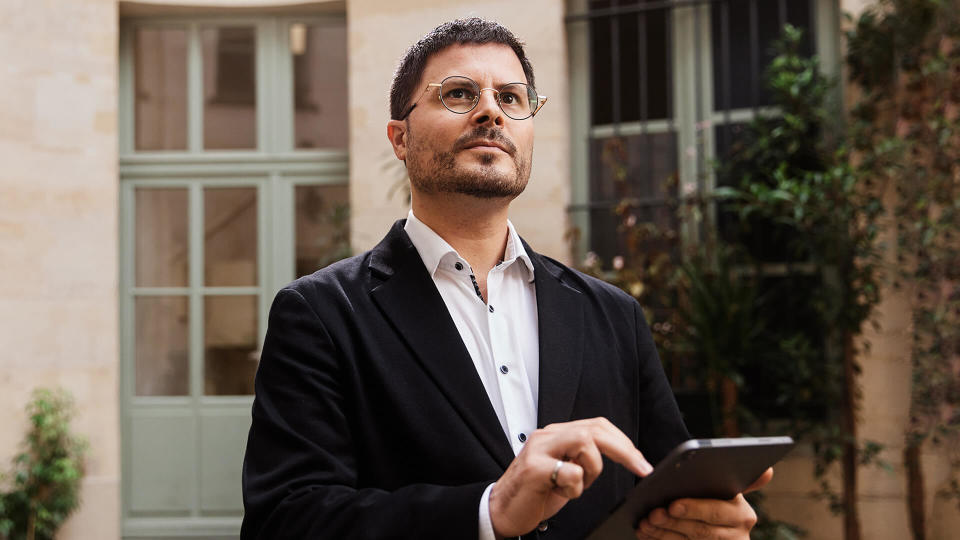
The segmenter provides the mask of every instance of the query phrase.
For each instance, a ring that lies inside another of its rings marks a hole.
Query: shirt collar
[[[453,257],[458,259],[462,259],[453,247],[434,231],[416,217],[411,209],[408,214],[404,229],[420,255],[427,270],[433,276],[445,258]],[[508,220],[508,237],[503,260],[504,265],[512,265],[518,258],[523,264],[527,280],[531,282],[534,280],[534,267],[512,223]]]

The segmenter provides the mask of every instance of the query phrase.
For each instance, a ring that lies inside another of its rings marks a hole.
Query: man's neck
[[[457,251],[470,265],[478,279],[485,281],[487,273],[503,259],[507,241],[509,200],[495,199],[479,199],[469,196],[453,194],[442,194],[426,196],[422,194],[412,194],[412,209],[416,217],[434,231]]]

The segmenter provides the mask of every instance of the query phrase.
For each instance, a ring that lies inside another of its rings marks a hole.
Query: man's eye
[[[473,100],[473,94],[470,90],[462,88],[457,88],[449,91],[446,95],[450,98],[460,100]]]
[[[501,93],[501,102],[508,104],[513,104],[517,103],[518,99],[518,95],[511,93]]]

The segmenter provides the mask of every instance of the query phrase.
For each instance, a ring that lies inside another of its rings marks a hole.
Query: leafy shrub
[[[79,489],[84,472],[83,459],[87,446],[85,442],[71,433],[69,425],[74,409],[72,397],[64,390],[36,389],[26,409],[30,422],[30,428],[22,444],[22,451],[13,459],[13,471],[4,478],[3,487],[10,490],[0,493],[0,538],[12,540],[53,539],[55,533],[66,519],[79,505]]]

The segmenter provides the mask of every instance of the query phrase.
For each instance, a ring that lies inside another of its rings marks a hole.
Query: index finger
[[[624,466],[638,476],[645,476],[652,472],[653,468],[638,449],[634,446],[631,440],[618,428],[605,418],[591,420],[591,435],[597,447],[603,455]]]

